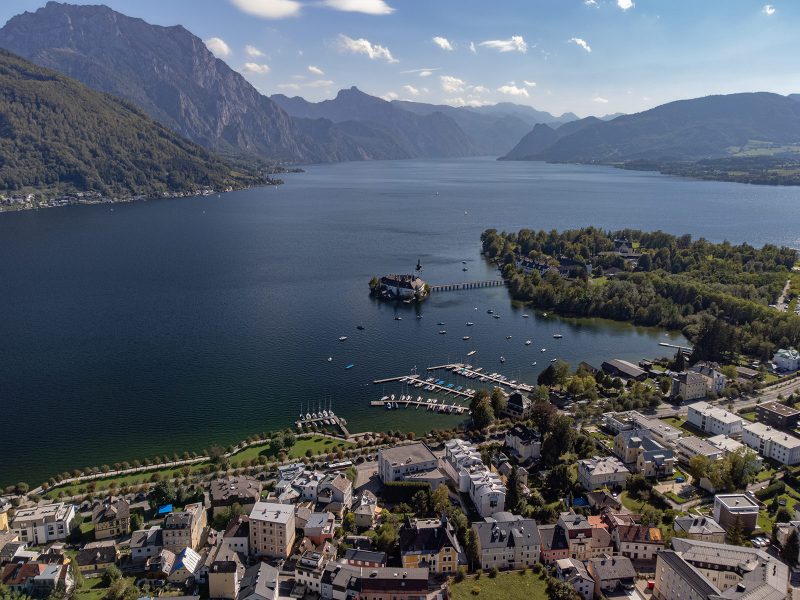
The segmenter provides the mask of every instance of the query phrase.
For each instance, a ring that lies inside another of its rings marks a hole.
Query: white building
[[[775,365],[776,369],[780,371],[795,371],[800,369],[800,353],[792,347],[787,349],[780,349],[775,354],[772,361]]]
[[[742,433],[743,422],[742,418],[730,412],[719,407],[713,406],[707,402],[701,401],[688,406],[687,422],[701,431],[714,435],[722,434],[731,437],[737,437]]]
[[[630,472],[620,460],[614,457],[595,457],[587,459],[578,460],[578,481],[582,487],[588,491],[592,491],[605,486],[612,488],[619,486],[624,487]]]
[[[595,584],[594,580],[588,572],[584,563],[576,559],[570,558],[564,558],[556,560],[556,577],[560,580],[570,584],[581,597],[582,600],[593,600]]]
[[[739,452],[744,449],[749,450],[746,445],[732,438],[722,435],[717,435],[706,439],[705,441],[720,450],[723,454],[723,456],[734,453]],[[758,456],[759,463],[763,462],[761,456]]]
[[[264,502],[257,502],[249,515],[250,519],[249,541],[250,551],[255,555],[287,558],[290,554],[295,538],[295,506]]]
[[[445,471],[457,486],[460,492],[468,492],[479,514],[483,517],[487,517],[504,510],[506,490],[499,475],[491,471],[482,461],[480,454],[474,446],[468,442],[456,438],[445,443]]]
[[[752,448],[764,457],[772,459],[786,465],[795,465],[800,463],[800,439],[761,423],[753,423],[744,427],[742,438],[743,443]]]
[[[421,442],[380,449],[378,456],[380,478],[385,483],[399,481],[410,475],[421,472],[431,471],[437,467],[438,463],[437,459],[425,444]]]
[[[10,531],[19,537],[19,541],[26,542],[30,545],[42,545],[53,541],[66,539],[70,532],[70,525],[75,517],[74,505],[61,503],[47,505],[18,509],[10,525]]]
[[[506,432],[504,442],[506,446],[524,462],[529,459],[538,460],[541,453],[541,437],[537,431],[531,428],[518,423],[511,429]]]

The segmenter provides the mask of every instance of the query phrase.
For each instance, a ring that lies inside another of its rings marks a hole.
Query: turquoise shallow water
[[[800,190],[703,182],[605,168],[470,160],[352,163],[309,167],[306,173],[286,176],[286,185],[207,197],[107,206],[74,207],[0,215],[0,358],[0,483],[40,480],[62,470],[232,442],[253,433],[291,425],[303,404],[331,397],[335,411],[348,419],[351,430],[405,429],[424,430],[457,422],[457,417],[414,411],[370,409],[368,401],[401,389],[371,385],[372,380],[464,358],[467,350],[478,349],[472,363],[530,381],[553,357],[598,363],[609,356],[633,359],[666,353],[657,343],[677,336],[600,320],[523,319],[502,288],[437,294],[423,305],[417,320],[413,308],[379,304],[368,297],[367,282],[373,274],[410,271],[421,258],[424,278],[433,283],[486,279],[497,275],[480,257],[479,234],[486,228],[640,227],[757,244],[769,242],[800,246]],[[445,322],[448,335],[438,335],[437,321]],[[491,320],[488,307],[503,315]]]

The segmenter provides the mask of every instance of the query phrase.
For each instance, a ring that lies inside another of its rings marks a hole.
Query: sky
[[[106,4],[119,11],[162,26],[180,24],[204,40],[212,52],[246,77],[261,93],[299,95],[313,101],[334,97],[339,89],[354,86],[378,97],[457,105],[480,105],[506,101],[529,105],[556,115],[570,111],[582,116],[637,112],[673,100],[733,92],[768,91],[784,94],[800,92],[800,0],[703,0],[106,0]],[[0,23],[23,11],[37,10],[45,0],[1,0]]]

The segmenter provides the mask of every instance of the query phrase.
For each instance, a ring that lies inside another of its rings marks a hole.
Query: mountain
[[[271,99],[292,117],[312,119],[326,119],[340,126],[345,123],[350,131],[354,128],[353,121],[369,127],[374,136],[382,137],[384,143],[391,144],[409,156],[393,156],[389,158],[424,157],[454,157],[474,155],[478,153],[476,146],[453,119],[439,112],[422,115],[411,112],[382,99],[367,94],[354,87],[339,91],[334,99],[313,103],[299,97],[290,98],[281,94],[272,95]]]
[[[523,105],[507,102],[502,102],[497,104],[474,107],[469,107],[468,110],[481,114],[505,115],[516,116],[525,121],[531,126],[540,123],[563,123],[579,119],[574,113],[565,113],[557,117],[546,111],[540,111],[528,105]]]
[[[205,147],[225,153],[256,156],[273,160],[316,162],[329,160],[326,152],[298,127],[286,113],[210,52],[202,41],[181,26],[161,27],[119,13],[105,6],[78,6],[49,2],[34,13],[24,13],[11,18],[0,31],[0,46],[42,66],[56,70],[80,81],[91,87],[130,101],[163,125]]]
[[[627,113],[617,112],[616,112],[599,117],[600,120],[605,121],[609,121],[621,116],[625,115]]]
[[[499,160],[532,160],[543,153],[561,138],[572,134],[584,128],[603,121],[595,117],[586,118],[568,122],[556,128],[544,123],[535,125],[533,129],[520,140],[518,144]]]
[[[0,50],[0,189],[11,195],[38,191],[47,196],[69,193],[91,191],[116,198],[138,195],[149,196],[193,190],[208,186],[219,190],[228,186],[239,187],[264,182],[263,178],[236,172],[227,164],[207,151],[157,123],[128,103],[91,89],[76,81],[50,70],[35,65],[4,50]]]
[[[650,161],[662,163],[744,155],[751,150],[783,152],[787,146],[795,146],[800,138],[800,103],[784,96],[762,92],[711,96],[668,103],[640,113],[620,116],[610,121],[601,121],[582,126],[576,131],[562,135],[560,127],[558,139],[543,150],[537,148],[535,155],[525,155],[527,159],[569,162],[623,163],[629,161]]]

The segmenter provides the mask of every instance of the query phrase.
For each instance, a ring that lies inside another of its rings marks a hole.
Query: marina
[[[312,409],[310,402],[305,414],[302,408],[298,419],[295,423],[296,427],[301,430],[315,425],[318,427],[334,427],[339,429],[346,438],[351,436],[346,426],[347,422],[345,419],[335,414],[332,408],[332,401],[327,401],[324,403],[320,403],[316,411],[311,413]]]
[[[443,399],[429,398],[425,399],[420,395],[416,399],[411,396],[406,396],[402,395],[397,400],[393,395],[382,399],[370,401],[370,405],[374,407],[382,407],[388,410],[395,410],[412,407],[416,410],[422,407],[429,411],[451,414],[468,414],[469,410],[467,406],[454,403],[449,404]]]

